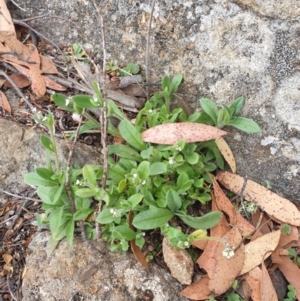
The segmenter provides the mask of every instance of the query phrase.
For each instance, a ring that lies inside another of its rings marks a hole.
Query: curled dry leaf
[[[45,95],[46,91],[46,86],[45,81],[42,75],[40,70],[36,68],[31,68],[29,74],[30,79],[31,77],[32,82],[31,86],[32,90],[36,95],[37,97],[41,97]]]
[[[10,62],[15,68],[31,80],[31,86],[32,90],[36,95],[38,97],[43,97],[46,91],[46,86],[45,81],[41,74],[40,70],[26,63],[24,65],[27,67],[24,67],[14,62]],[[29,69],[25,68],[28,67]]]
[[[184,290],[180,292],[180,295],[190,299],[193,300],[206,300],[210,297],[212,297],[212,298],[217,296],[217,294],[213,294],[208,287],[208,283],[209,279],[205,274],[205,276],[201,276],[201,277],[197,282],[193,283],[185,288]]]
[[[257,266],[261,264],[262,260],[264,260],[265,256],[269,256],[272,254],[268,251],[274,251],[276,248],[279,242],[281,230],[279,230],[262,236],[253,241],[252,241],[245,246],[245,256],[243,266],[241,270],[239,275],[242,275],[248,272]]]
[[[226,233],[223,239],[226,239],[230,246],[232,246],[234,250],[234,256],[228,259],[222,254],[225,248],[224,243],[219,242],[215,250],[215,258],[217,263],[208,284],[210,290],[214,293],[219,295],[227,291],[231,286],[233,282],[239,274],[242,268],[244,259],[244,245],[242,242],[242,237],[237,227],[233,227],[231,230]]]
[[[206,276],[201,276],[201,277],[197,282],[193,283],[185,288],[184,290],[180,292],[181,295],[192,300],[206,300],[211,297],[216,297],[217,295],[212,293],[208,287],[209,277],[205,275]]]
[[[246,276],[245,274],[245,279],[251,288],[251,296],[253,300],[254,301],[263,301],[259,298],[261,298],[261,287],[262,273],[259,267],[256,267],[250,271],[249,272]]]
[[[236,210],[231,202],[227,197],[215,179],[213,181],[214,191],[216,202],[218,209],[224,212],[229,216],[230,224],[235,225],[242,231],[242,236],[246,237],[252,234],[255,230],[254,226],[244,219],[240,213],[236,211]]]
[[[19,58],[23,61],[29,61],[32,54],[32,50],[28,47],[22,43],[14,36],[10,36],[5,39],[5,45],[9,47],[11,51],[16,53],[18,58]]]
[[[148,263],[145,257],[140,248],[136,245],[135,240],[136,239],[133,239],[130,241],[131,249],[135,257],[146,270],[148,271],[149,269]],[[134,230],[134,228],[132,224],[133,217],[133,213],[130,209],[129,213],[128,220],[129,227],[133,230]]]
[[[288,200],[277,195],[261,185],[260,185],[253,181],[248,180],[245,188],[243,192],[243,198],[247,200],[255,203],[268,214],[271,218],[273,217],[280,221],[287,223],[291,225],[300,226],[300,212],[294,204]],[[227,172],[220,172],[216,178],[222,185],[234,193],[239,194],[243,186],[244,178],[235,174]]]
[[[39,69],[40,67],[41,61],[40,56],[37,49],[34,45],[31,44],[27,46],[31,52],[30,56],[28,60],[32,65],[34,62],[34,67]]]
[[[277,247],[271,256],[272,262],[276,264],[285,277],[291,285],[293,285],[296,290],[298,300],[300,300],[300,281],[299,283],[300,275],[300,270],[296,263],[292,261],[288,256],[282,255],[283,248],[286,248],[293,245],[296,246],[299,239],[299,231],[297,227],[292,227],[291,232],[285,235],[281,233],[280,241]]]
[[[142,133],[142,137],[145,142],[149,142],[153,143],[170,145],[175,144],[180,140],[183,140],[188,143],[204,141],[211,140],[224,135],[228,133],[211,126],[203,124],[188,122],[182,122],[180,123],[171,123],[159,125],[154,127],[147,130]]]
[[[9,10],[7,9],[6,2],[5,0],[0,0],[0,12],[1,10],[0,19],[0,38],[1,42],[5,40],[7,36],[16,36],[15,30]]]
[[[214,227],[210,229],[210,236],[215,237],[221,237],[230,230],[230,228],[226,219],[224,215],[222,215],[222,217],[219,223]],[[202,239],[204,240],[193,240],[191,244],[196,247],[202,250],[206,250],[206,246],[209,244],[210,245],[217,245],[217,241],[207,240]],[[211,193],[212,200],[211,203],[211,211],[219,211],[215,201],[215,197],[213,193]],[[208,251],[204,251],[204,253],[198,258],[197,263],[201,266],[203,266],[201,261],[199,262],[198,262],[203,255],[203,254],[207,252]],[[206,271],[207,271],[207,267],[203,267]],[[203,263],[207,262],[204,258]],[[209,251],[208,254],[211,254],[211,251]],[[208,249],[210,248],[209,246]]]
[[[215,251],[217,247],[218,243],[218,241],[210,240],[205,240],[205,242],[207,242],[205,246],[204,251],[201,255],[197,260],[198,265],[207,272],[208,276],[211,278],[216,265],[217,264],[215,256]],[[225,216],[223,215],[220,222],[214,227],[210,229],[210,236],[213,237],[220,238],[224,236],[230,229],[230,228],[227,221],[226,220]],[[218,209],[215,202],[214,197],[213,195],[212,198],[212,211],[217,211]],[[198,247],[202,247],[201,244],[201,240],[197,241],[193,241],[192,245]]]
[[[42,73],[54,74],[58,74],[58,71],[55,65],[50,57],[46,56],[41,56],[40,54],[40,62],[41,60],[40,68]]]
[[[219,150],[228,164],[232,172],[232,173],[236,173],[236,164],[235,159],[231,150],[229,146],[225,140],[224,141],[223,137],[220,137],[215,139],[216,144]]]
[[[276,292],[268,272],[265,266],[265,264],[263,260],[262,262],[262,266],[261,285],[261,296],[260,301],[265,301],[274,300],[274,301],[278,300]]]
[[[0,92],[0,107],[1,107],[7,112],[10,114],[11,114],[11,108],[7,98],[5,94],[1,91]]]
[[[107,90],[107,97],[114,100],[118,101],[122,105],[134,108],[140,109],[143,107],[144,103],[140,101],[135,97],[126,95],[123,93],[111,90]]]
[[[47,76],[42,75],[43,80],[44,79],[46,86],[47,87],[54,90],[59,91],[66,91],[67,89],[66,87],[59,84],[54,81]]]
[[[32,83],[28,80],[28,78],[23,75],[18,74],[14,73],[10,75],[11,80],[16,84],[18,88],[23,88],[28,86]],[[6,80],[4,84],[6,87],[11,88],[12,86],[10,82]]]
[[[111,79],[111,83],[108,84],[107,88],[110,89],[121,89],[127,87],[132,84],[142,83],[142,76],[140,75],[129,75],[131,76],[118,77],[114,77]]]
[[[122,90],[126,95],[138,97],[146,97],[145,91],[144,90],[141,86],[136,84],[132,84],[132,85],[127,86],[129,87],[122,88]]]

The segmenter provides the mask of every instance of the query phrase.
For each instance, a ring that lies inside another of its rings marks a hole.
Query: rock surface
[[[1,173],[0,182],[0,188],[13,193],[19,193],[28,186],[23,179],[25,174],[33,171],[37,167],[41,167],[45,166],[46,152],[41,144],[38,132],[48,135],[45,131],[30,128],[9,120],[0,119],[0,151],[1,155],[0,164]],[[100,154],[97,150],[80,143],[78,143],[74,151],[73,162],[82,166],[85,164],[100,164]],[[58,139],[57,141],[59,157],[61,163],[66,163],[67,161],[69,149],[67,143],[62,139]],[[0,200],[4,198],[4,194],[0,191]]]
[[[300,89],[299,54],[300,10],[297,0],[276,1],[248,0],[225,1],[221,0],[203,0],[199,1],[183,0],[173,1],[156,1],[150,41],[151,67],[152,80],[158,80],[165,74],[183,73],[185,81],[181,91],[193,111],[199,108],[199,98],[206,97],[226,103],[240,96],[245,96],[245,104],[242,115],[252,118],[260,124],[261,130],[260,134],[249,135],[233,131],[227,139],[234,151],[237,161],[238,173],[260,182],[269,182],[275,191],[295,201],[300,201],[299,167],[300,155]],[[18,4],[28,11],[24,12],[9,4],[14,18],[22,18],[51,13],[65,18],[66,20],[54,18],[37,19],[29,23],[56,43],[69,44],[80,42],[95,52],[101,59],[101,48],[98,16],[91,1],[83,0],[73,0],[59,1],[19,0]],[[116,63],[127,63],[131,61],[144,65],[147,29],[151,0],[141,1],[137,0],[121,1],[102,0],[98,2],[105,21],[108,57]]]
[[[137,262],[133,255],[114,253],[110,252],[104,242],[92,242],[96,249],[89,248],[79,239],[74,239],[74,244],[71,248],[65,240],[60,243],[52,255],[47,254],[47,243],[50,236],[46,233],[40,233],[34,237],[29,247],[28,254],[26,261],[27,272],[23,282],[23,300],[30,301],[71,301],[75,300],[88,301],[136,301],[140,300],[163,301],[187,301],[188,299],[181,297],[176,294],[183,288],[180,284],[172,278],[170,274],[156,265],[150,265],[150,271],[148,272]]]

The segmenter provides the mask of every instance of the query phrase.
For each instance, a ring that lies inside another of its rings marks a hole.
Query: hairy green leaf
[[[167,205],[170,210],[174,212],[175,211],[179,209],[182,205],[182,203],[181,199],[179,195],[175,190],[171,189],[170,188],[166,195]]]
[[[145,145],[141,137],[141,135],[132,123],[126,119],[125,119],[121,121],[119,125],[119,130],[121,135],[126,142],[139,150],[143,150],[145,149]]]
[[[151,163],[149,170],[150,168],[150,174],[151,176],[156,175],[163,174],[167,172],[167,165],[165,163],[161,162],[156,162],[152,164]]]
[[[109,145],[108,150],[109,148],[109,154],[113,154],[118,156],[122,158],[133,160],[140,162],[142,159],[139,153],[135,150],[129,146],[121,144],[112,144],[114,145]]]
[[[251,119],[246,118],[242,117],[236,117],[227,124],[237,128],[247,133],[256,133],[260,131],[260,129],[257,123]]]
[[[222,213],[218,211],[212,211],[214,212],[210,212],[203,216],[199,217],[194,217],[186,215],[178,214],[177,214],[182,221],[187,225],[195,229],[209,229],[215,226],[220,222],[222,215]]]
[[[218,114],[218,109],[215,103],[209,99],[205,98],[201,98],[200,100],[200,104],[205,113],[210,116],[210,117],[214,122],[214,124],[217,124]]]
[[[50,138],[46,137],[48,136],[41,135],[40,138],[41,144],[48,150],[52,152],[54,152],[54,146]]]
[[[133,223],[134,227],[138,229],[145,230],[154,229],[162,226],[170,220],[173,216],[173,212],[167,209],[155,208],[138,213],[135,217],[134,216]]]

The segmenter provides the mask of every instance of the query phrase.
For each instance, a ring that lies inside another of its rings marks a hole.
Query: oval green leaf
[[[217,225],[220,221],[222,217],[222,213],[218,211],[214,211],[208,213],[203,216],[199,217],[194,217],[186,215],[177,214],[182,221],[187,225],[195,229],[209,229]]]
[[[144,150],[145,149],[145,145],[141,137],[141,135],[132,123],[130,123],[130,121],[126,119],[125,119],[121,121],[119,125],[119,131],[124,140],[129,144],[134,147],[140,150]]]
[[[134,217],[133,222],[132,222],[135,228],[143,230],[148,230],[157,228],[162,226],[170,220],[173,216],[173,212],[167,209],[154,208],[139,213]]]

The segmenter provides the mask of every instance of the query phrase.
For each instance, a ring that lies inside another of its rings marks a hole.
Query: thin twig
[[[27,10],[21,7],[15,2],[13,1],[15,0],[11,0],[11,1],[16,7],[25,12],[27,11]]]
[[[103,79],[102,89],[103,101],[103,105],[102,112],[100,116],[101,130],[101,140],[103,151],[103,169],[102,184],[102,188],[105,189],[106,185],[108,165],[108,157],[107,134],[107,92],[105,86],[106,64],[106,56],[107,58],[106,49],[106,44],[104,24],[103,17],[97,4],[95,0],[92,0],[98,14],[99,18],[100,27],[102,38],[103,63],[102,67]],[[100,225],[96,221],[96,231],[97,239],[100,239],[101,235]],[[98,213],[101,212],[103,200],[99,200]]]
[[[67,162],[66,173],[65,187],[70,201],[71,207],[71,211],[73,215],[76,213],[76,208],[74,199],[71,191],[70,180],[70,169],[75,145],[79,136],[79,132],[82,122],[82,116],[81,114],[80,118],[75,134],[74,138],[73,143],[70,148]],[[88,241],[86,235],[83,221],[81,220],[79,223],[80,228],[82,237],[84,241]]]
[[[7,287],[8,285],[9,292],[11,296],[15,301],[19,301],[20,300],[16,297],[11,288],[9,279],[12,277],[10,277],[12,273],[10,271],[7,275]]]
[[[42,34],[30,26],[26,23],[20,20],[14,19],[13,18],[13,23],[19,25],[23,26],[29,29],[33,32],[38,36],[40,37],[49,43],[57,49],[60,54],[64,54],[63,53],[59,46],[47,38]]]
[[[150,38],[151,26],[154,9],[155,4],[156,0],[152,0],[152,3],[150,15],[148,26],[147,36],[146,49],[146,61],[145,65],[146,77],[146,82],[149,82],[149,74],[150,56],[150,50],[149,52],[150,44]],[[149,90],[147,86],[146,87],[147,100],[149,97]]]
[[[47,13],[47,14],[36,16],[30,18],[22,19],[18,20],[21,21],[26,22],[31,21],[42,18],[51,18],[49,17],[59,19],[66,21],[70,23],[79,29],[81,29],[82,28],[78,25],[80,24],[78,24],[74,22],[69,20],[69,19],[53,14]]]
[[[33,114],[36,110],[36,108],[29,102],[27,98],[17,86],[14,82],[4,71],[0,70],[0,75],[4,76],[6,79],[6,80],[10,82],[10,83],[16,91],[20,98],[22,98],[26,103],[32,112]]]
[[[248,219],[249,219],[249,216],[244,204],[243,195],[245,191],[247,183],[248,178],[246,177],[248,176],[245,176],[241,191],[236,196],[231,199],[231,201],[235,200],[235,199],[239,198],[241,205],[245,214]]]
[[[2,189],[0,189],[0,192],[2,192],[6,194],[14,197],[20,199],[30,200],[36,202],[43,202],[39,199],[38,199],[27,197],[17,195],[9,192]]]

